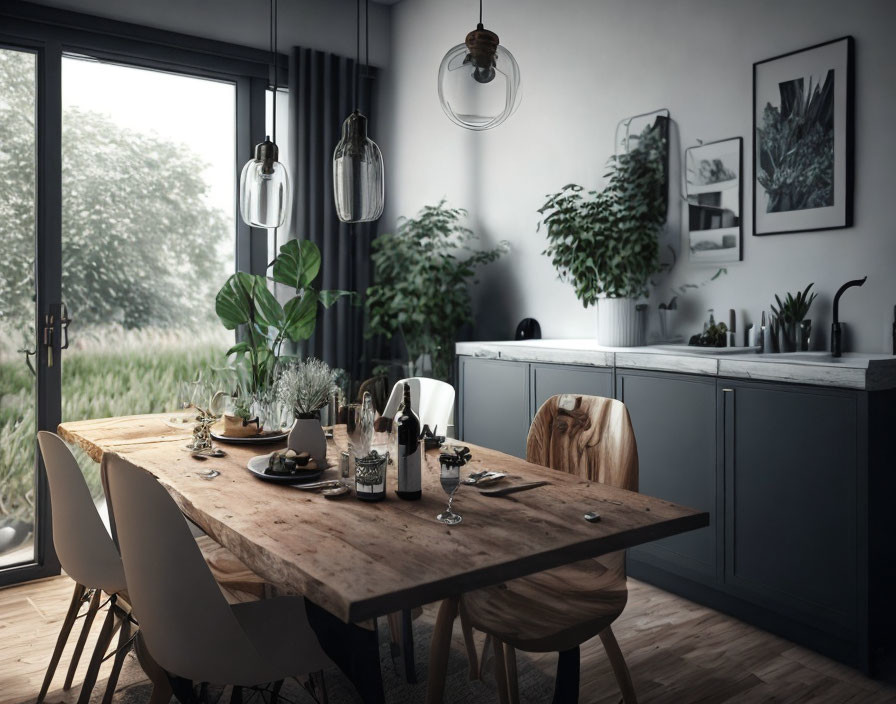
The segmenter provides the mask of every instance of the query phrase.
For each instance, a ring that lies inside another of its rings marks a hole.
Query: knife
[[[547,481],[536,481],[511,486],[480,490],[479,493],[484,496],[503,496],[514,493],[531,489],[549,484],[551,483]]]

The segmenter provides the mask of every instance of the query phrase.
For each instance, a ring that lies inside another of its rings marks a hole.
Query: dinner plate
[[[289,431],[285,431],[278,433],[272,433],[256,436],[251,436],[241,437],[221,435],[213,431],[209,431],[211,436],[216,441],[233,444],[253,445],[268,444],[288,439]]]
[[[283,476],[266,474],[265,471],[268,467],[270,458],[272,453],[254,457],[249,460],[247,467],[250,472],[260,479],[274,483],[287,484],[300,484],[313,481],[319,479],[323,472],[323,469],[310,470],[298,475],[291,475]]]

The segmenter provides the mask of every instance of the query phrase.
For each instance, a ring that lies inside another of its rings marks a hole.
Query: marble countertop
[[[551,340],[464,342],[456,344],[456,355],[513,361],[537,362],[668,371],[726,377],[821,385],[872,391],[896,388],[896,356],[882,354],[846,353],[841,358],[834,358],[824,351],[775,354],[760,354],[753,352],[734,353],[729,350],[701,350],[681,345],[661,345],[626,348],[601,347],[593,339],[559,339]]]

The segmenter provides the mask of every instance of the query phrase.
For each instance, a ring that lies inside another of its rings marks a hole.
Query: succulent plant
[[[818,294],[814,292],[809,296],[810,291],[815,282],[808,285],[804,291],[800,292],[798,291],[794,297],[791,293],[787,293],[783,301],[778,295],[774,295],[778,306],[771,305],[771,309],[775,317],[779,322],[787,324],[795,324],[805,320],[811,305]]]

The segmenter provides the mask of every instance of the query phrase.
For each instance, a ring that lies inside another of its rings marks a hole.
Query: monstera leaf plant
[[[229,278],[216,296],[216,313],[226,329],[244,331],[241,340],[228,350],[227,357],[233,354],[236,364],[247,369],[249,390],[253,392],[270,388],[278,361],[282,358],[283,344],[288,341],[296,343],[310,338],[315,329],[319,304],[327,308],[341,297],[351,295],[351,291],[335,290],[318,290],[312,285],[320,270],[321,256],[318,246],[307,240],[290,240],[280,247],[279,253],[272,265],[270,277],[238,272]],[[291,288],[296,292],[282,305],[267,286],[271,281]]]

